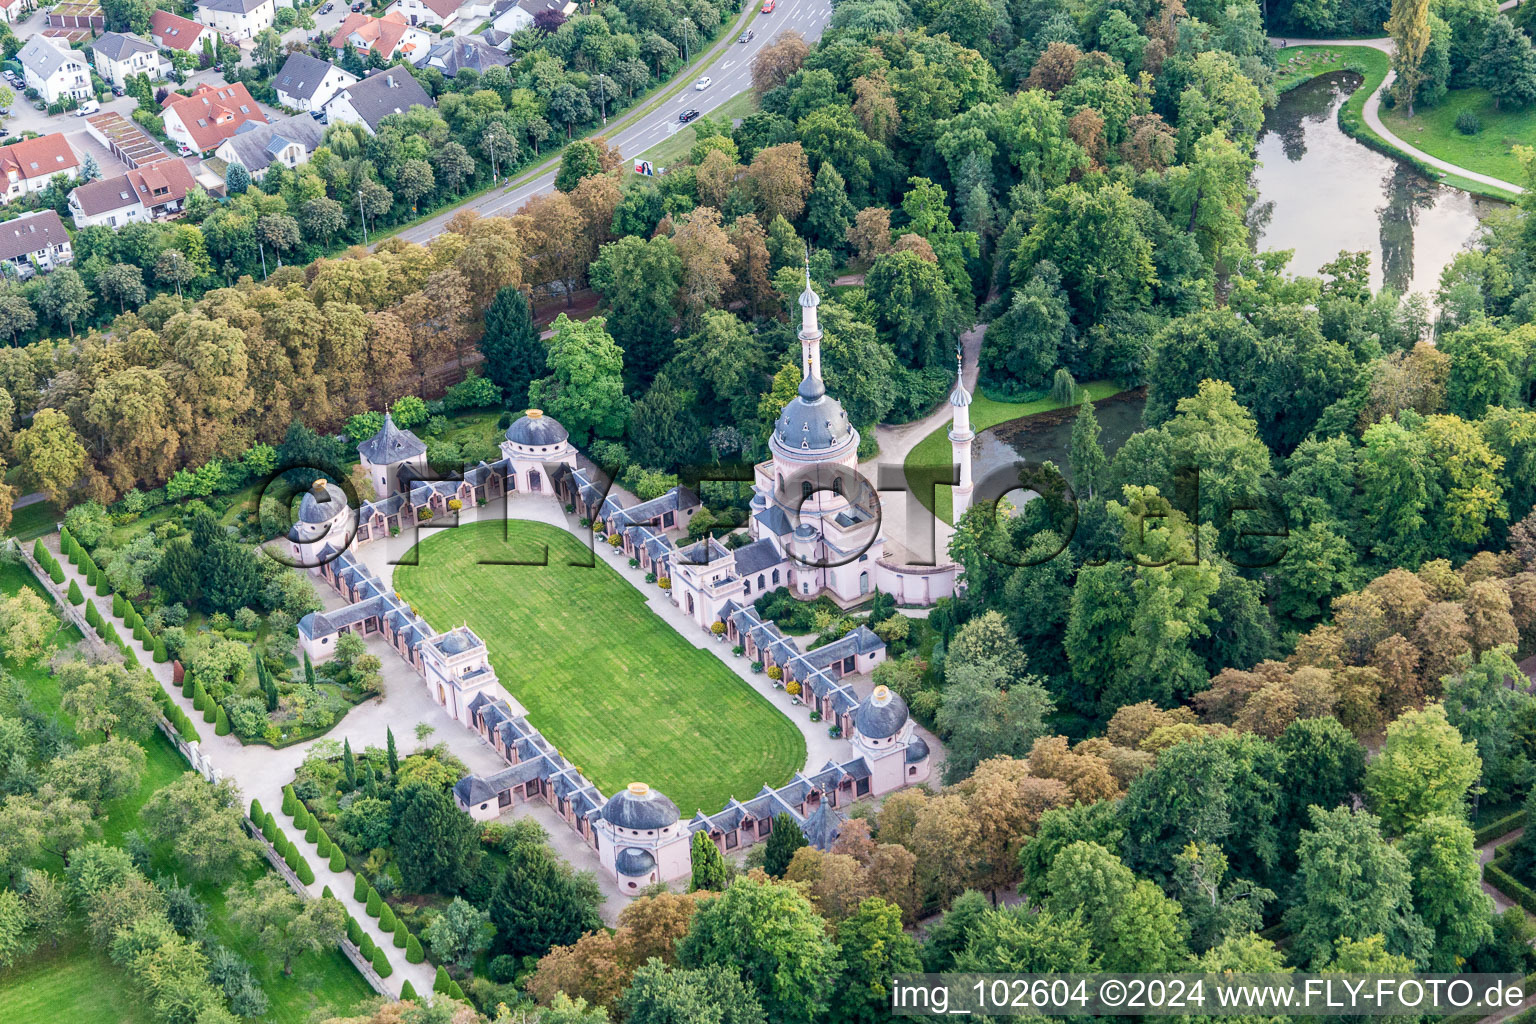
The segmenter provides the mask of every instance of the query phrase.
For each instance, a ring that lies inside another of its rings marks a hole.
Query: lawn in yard
[[[103,952],[92,949],[81,930],[56,948],[42,948],[0,974],[0,1020],[12,1024],[56,1024],[60,1022],[101,1022],[105,1024],[151,1024],[155,1019],[135,988]]]
[[[710,652],[694,647],[647,607],[645,597],[568,532],[546,524],[512,520],[479,522],[434,534],[415,548],[394,573],[394,586],[435,629],[466,623],[485,640],[501,684],[528,709],[530,721],[607,795],[636,780],[650,783],[674,800],[686,819],[699,809],[713,814],[730,797],[747,800],[765,785],[780,786],[805,763],[806,747],[797,727]],[[545,565],[483,564],[488,562],[541,561],[547,549]]]
[[[950,463],[952,452],[948,437],[949,425],[947,421],[913,447],[904,461],[904,470],[908,479],[908,485],[921,503],[945,522],[952,522],[952,488],[944,485],[932,489],[920,485],[913,472],[920,467],[941,467]],[[977,392],[969,409],[971,430],[976,433],[1005,422],[1062,408],[1064,404],[1049,396],[1027,402],[1003,402]],[[1095,403],[1125,389],[1114,381],[1095,381],[1082,386]]]
[[[1387,127],[1406,142],[1442,160],[1516,184],[1525,184],[1525,171],[1512,150],[1515,145],[1531,145],[1536,142],[1536,108],[1495,110],[1489,93],[1480,87],[1452,91],[1434,107],[1417,106],[1413,118],[1406,117],[1401,109],[1382,109],[1381,116]],[[1468,110],[1480,121],[1481,129],[1476,134],[1465,135],[1456,129],[1457,117]]]
[[[56,523],[63,515],[51,501],[43,500],[14,510],[11,523],[6,533],[20,540],[29,542],[37,537],[53,531]]]

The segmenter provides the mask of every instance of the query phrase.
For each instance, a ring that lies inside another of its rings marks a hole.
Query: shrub
[[[492,959],[489,965],[489,975],[492,981],[498,984],[505,984],[514,980],[517,974],[518,962],[516,958],[506,954],[501,954]]]
[[[374,918],[379,918],[383,909],[383,905],[382,900],[376,891],[370,887],[366,901],[366,911],[369,917]]]
[[[364,933],[361,943],[359,943],[359,950],[365,959],[371,960],[377,950],[376,946],[370,935]]]
[[[295,870],[300,879],[306,886],[314,883],[315,879],[314,871],[306,859],[296,853],[295,855],[298,862],[298,866]]]
[[[348,940],[355,946],[360,946],[364,938],[361,927],[352,915],[348,915],[346,929]]]
[[[329,858],[334,847],[327,834],[323,831],[319,831],[317,839],[317,851],[322,858]]]
[[[409,979],[406,979],[403,983],[400,997],[402,1001],[417,1001],[419,998],[414,988]]]
[[[450,979],[444,967],[438,966],[433,988],[434,993],[447,993]]]
[[[230,723],[225,709],[221,706],[218,706],[215,719],[216,723],[215,734],[219,736],[229,735],[231,728]]]
[[[392,968],[383,950],[379,948],[375,948],[371,961],[374,968],[381,978],[388,978],[392,973]]]
[[[425,960],[424,952],[419,939],[416,935],[411,934],[406,941],[406,961],[413,964],[421,963]]]
[[[292,785],[288,784],[283,787],[283,795],[282,810],[283,814],[291,817],[296,815],[299,802],[294,792]]]
[[[398,921],[392,909],[388,904],[384,904],[379,915],[379,924],[381,929],[388,933],[396,931],[398,926]]]
[[[85,602],[86,610],[84,615],[86,622],[94,628],[99,629],[101,622],[100,616],[94,604],[90,602]]]
[[[218,719],[218,715],[221,708],[212,698],[205,695],[205,706],[203,714],[204,721],[211,724],[216,724]]]
[[[455,980],[450,979],[446,994],[451,998],[463,1002],[468,1002],[467,998],[458,982]]]
[[[98,569],[96,571],[96,578],[95,591],[96,595],[104,597],[111,593],[111,587],[105,573]],[[94,563],[91,567],[95,568]]]
[[[157,637],[154,641],[153,654],[153,661],[158,664],[163,664],[169,660],[169,655],[163,640]]]
[[[334,872],[340,872],[345,870],[347,865],[345,854],[340,847],[333,845],[329,858],[329,868]]]
[[[313,844],[317,843],[321,833],[318,824],[311,815],[308,827],[304,831],[306,842]]]
[[[265,812],[262,824],[262,831],[269,841],[274,841],[276,837],[280,835],[280,831],[272,812]]]
[[[259,829],[264,819],[264,812],[259,799],[253,798],[250,805],[249,817]]]
[[[766,675],[771,679],[776,681],[783,678],[783,672],[782,667],[775,665],[770,665],[766,670]]]
[[[112,610],[112,614],[117,617],[122,617],[125,611],[124,604],[124,600],[121,594],[114,592],[112,595],[112,600],[111,604]]]
[[[1461,134],[1470,136],[1478,134],[1482,129],[1481,121],[1475,112],[1467,108],[1459,113],[1454,124],[1456,130]]]
[[[413,938],[402,921],[394,931],[393,945],[397,948],[405,948],[408,943],[408,938]]]
[[[69,586],[67,595],[68,599],[72,605],[78,606],[84,603],[85,599],[77,580],[71,580]]]
[[[190,698],[194,696],[194,679],[189,675],[184,675],[181,690],[183,697]]]
[[[353,895],[354,900],[361,901],[366,901],[368,898],[368,884],[363,876],[360,874],[355,877],[355,881]]]

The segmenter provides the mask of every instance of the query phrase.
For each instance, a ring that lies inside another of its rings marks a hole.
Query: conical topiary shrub
[[[215,735],[222,736],[228,735],[231,731],[231,725],[224,707],[222,705],[217,708]]]
[[[468,1001],[461,987],[457,981],[450,979],[448,989],[446,994],[451,998],[463,1002]]]
[[[354,918],[348,915],[346,928],[348,940],[355,946],[360,946],[363,940],[364,936],[361,926]]]
[[[383,904],[379,918],[379,924],[381,929],[387,933],[391,933],[397,930],[398,923],[396,917],[392,909],[388,904]]]
[[[434,983],[433,990],[436,993],[446,993],[451,980],[446,970],[443,966],[438,966]]]
[[[205,697],[205,705],[203,717],[204,721],[208,723],[216,723],[220,706],[210,697]]]
[[[305,838],[308,843],[317,844],[321,833],[318,823],[311,814],[309,817],[309,824],[305,831]]]
[[[402,1001],[417,1001],[419,998],[414,987],[408,978],[403,983],[400,997]]]
[[[153,661],[158,664],[163,664],[169,660],[168,651],[162,639],[158,638],[154,638],[153,651]]]
[[[366,901],[368,897],[369,886],[364,877],[360,874],[355,876],[355,881],[353,895],[354,900],[361,901]]]
[[[86,601],[85,604],[86,609],[85,614],[85,618],[88,624],[95,628],[99,628],[101,622],[100,615],[94,603]]]
[[[254,824],[259,828],[264,819],[264,812],[262,806],[258,798],[253,798],[250,805],[249,817]]]
[[[329,868],[334,872],[341,872],[346,869],[347,863],[345,855],[339,846],[333,846],[329,858]]]
[[[366,912],[370,918],[379,918],[384,907],[382,900],[376,891],[370,885],[366,901]]]
[[[68,599],[72,605],[78,606],[84,603],[85,599],[79,585],[78,580],[71,580],[69,586],[67,594]]]
[[[296,873],[300,879],[306,886],[314,883],[316,877],[312,868],[308,862],[302,855],[297,855],[298,867],[295,869]]]
[[[333,846],[327,834],[322,830],[317,829],[318,833],[317,840],[317,853],[323,858],[329,859]]]
[[[365,932],[359,946],[359,950],[365,959],[371,960],[374,954],[378,949],[372,938]]]
[[[140,664],[136,655],[130,648],[125,651],[125,666],[131,669],[138,668]]]
[[[406,947],[406,956],[407,962],[414,964],[421,963],[425,960],[424,951],[419,940],[416,935],[411,934],[407,940]]]
[[[111,593],[111,589],[110,584],[104,571],[97,569],[97,581],[95,587],[95,592],[97,596],[104,597]]]
[[[382,978],[387,978],[393,973],[393,969],[387,957],[382,949],[376,947],[371,962],[376,972]]]
[[[283,800],[281,809],[284,815],[292,817],[296,814],[297,809],[300,805],[295,793],[291,784],[283,786]]]
[[[58,561],[50,556],[49,562],[47,568],[50,578],[55,585],[62,585],[66,577],[65,573]]]
[[[394,947],[403,949],[407,947],[408,937],[413,938],[403,922],[398,922],[394,931],[393,942]]]
[[[124,614],[124,600],[121,594],[114,592],[112,595],[112,614],[117,617],[122,617]]]
[[[272,813],[269,811],[264,813],[262,821],[262,832],[269,842],[273,841],[279,833],[279,830],[274,817]]]

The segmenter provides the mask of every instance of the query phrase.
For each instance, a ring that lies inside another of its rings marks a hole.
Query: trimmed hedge
[[[123,617],[125,609],[124,606],[124,599],[120,593],[112,592],[112,614],[116,617]]]
[[[308,825],[305,831],[305,838],[308,843],[313,844],[318,844],[321,833],[318,822],[310,815]]]
[[[437,970],[433,988],[434,993],[446,993],[451,980],[448,975],[445,967],[439,966]]]
[[[398,927],[398,921],[391,907],[387,903],[382,905],[381,912],[378,919],[380,927],[383,931],[390,933],[395,932]]]
[[[383,903],[377,892],[370,885],[366,901],[366,912],[368,916],[375,919],[379,918],[383,909]]]
[[[361,902],[367,900],[369,888],[368,884],[363,875],[359,874],[355,876],[355,881],[353,895],[353,899]]]
[[[253,798],[251,802],[249,816],[259,829],[264,820],[264,812],[259,799]]]
[[[314,883],[316,877],[312,868],[306,859],[301,855],[296,854],[298,865],[296,872],[301,881],[307,886]]]
[[[99,613],[95,607],[94,603],[86,601],[85,604],[86,609],[85,614],[86,622],[95,629],[99,629],[101,621]],[[82,602],[84,600],[82,595]]]
[[[346,930],[348,939],[354,946],[360,946],[364,937],[360,924],[349,914],[347,918]]]
[[[1526,814],[1522,809],[1488,823],[1474,832],[1474,844],[1480,846],[1522,827]]]
[[[231,725],[224,707],[222,705],[217,708],[215,720],[216,722],[215,735],[222,736],[228,735],[231,731]]]
[[[381,978],[387,978],[393,973],[393,969],[387,957],[382,949],[376,948],[371,961],[374,968]]]
[[[461,1002],[469,1002],[460,985],[456,980],[450,979],[446,995]]]
[[[394,947],[402,949],[406,948],[408,943],[408,939],[413,938],[403,922],[399,922],[394,932],[393,943]]]
[[[67,598],[72,605],[78,606],[84,603],[85,599],[79,585],[78,580],[71,580],[67,594]]]
[[[275,836],[279,834],[279,831],[274,815],[269,811],[264,814],[262,826],[263,834],[267,836],[269,841]]]
[[[295,793],[291,784],[283,786],[283,800],[281,809],[284,815],[292,817],[296,815],[297,809],[300,805]]]
[[[424,951],[417,935],[411,934],[407,940],[406,947],[406,961],[413,964],[422,963],[425,958]]]
[[[402,1001],[417,1001],[419,998],[411,982],[408,978],[403,983],[400,997]]]
[[[163,664],[169,660],[168,651],[162,639],[157,637],[154,639],[153,656],[154,663]]]
[[[333,845],[328,836],[323,830],[318,830],[318,823],[316,826],[317,836],[316,840],[317,846],[317,853],[323,858],[329,859],[333,848]]]
[[[193,698],[195,691],[195,683],[193,678],[190,674],[186,674],[181,688],[182,696],[186,698]]]
[[[333,845],[329,860],[329,867],[332,872],[341,872],[346,869],[347,863],[345,855],[341,848]]]
[[[371,960],[377,951],[377,947],[369,934],[364,933],[361,941],[359,944],[359,950],[365,959]]]
[[[1490,885],[1529,913],[1536,913],[1536,892],[1515,878],[1502,865],[1507,862],[1507,858],[1497,858],[1484,867],[1484,876]]]

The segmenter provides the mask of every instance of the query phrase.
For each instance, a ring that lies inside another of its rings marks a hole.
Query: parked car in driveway
[[[682,112],[679,116],[679,122],[685,124],[701,116],[700,110],[690,108]]]

